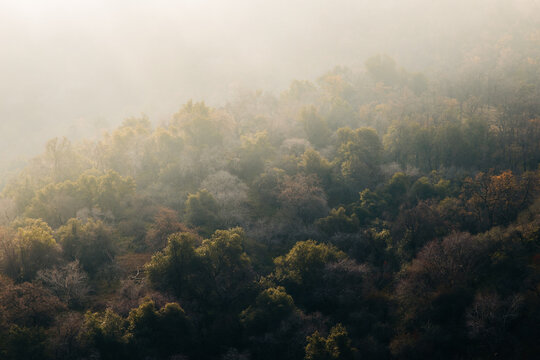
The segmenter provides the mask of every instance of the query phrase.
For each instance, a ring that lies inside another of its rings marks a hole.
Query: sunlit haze
[[[407,69],[429,71],[442,58],[446,65],[460,59],[465,48],[488,33],[503,29],[525,19],[534,20],[538,9],[534,2],[516,1],[435,1],[414,0],[402,1],[324,0],[264,1],[260,0],[106,1],[50,1],[4,0],[0,2],[0,138],[4,161],[14,156],[35,154],[47,139],[60,134],[80,137],[118,123],[127,116],[147,114],[154,123],[167,119],[189,99],[203,100],[213,105],[221,104],[243,90],[263,90],[279,94],[294,79],[313,80],[338,64],[359,69],[368,57],[378,53],[388,54]]]

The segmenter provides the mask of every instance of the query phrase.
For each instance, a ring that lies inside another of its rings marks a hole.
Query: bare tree
[[[516,319],[520,314],[524,299],[522,295],[517,294],[502,300],[497,293],[491,292],[477,294],[473,303],[466,313],[466,324],[468,329],[468,333],[471,338],[478,340],[492,352],[494,352],[507,335],[507,332],[512,321]]]
[[[78,261],[74,261],[63,266],[39,271],[37,275],[37,280],[42,282],[45,287],[49,288],[52,292],[71,306],[76,306],[81,304],[84,300],[89,290],[87,283],[87,274],[82,270]]]

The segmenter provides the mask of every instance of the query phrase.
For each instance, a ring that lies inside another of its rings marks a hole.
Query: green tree
[[[316,175],[324,186],[327,187],[331,184],[332,180],[332,166],[328,160],[321,156],[319,152],[311,148],[306,150],[302,156],[299,164],[304,173],[310,175]]]
[[[242,324],[245,326],[249,333],[263,333],[269,331],[292,313],[296,308],[292,297],[287,293],[283,287],[267,288],[259,294],[255,300],[255,303],[243,311],[240,315]]]
[[[205,272],[204,263],[196,251],[197,237],[191,233],[176,233],[168,236],[168,244],[162,251],[155,254],[152,259],[146,266],[147,275],[151,284],[156,288],[170,291],[180,298],[196,298],[203,295],[200,287],[203,283],[201,278]]]
[[[83,336],[86,341],[98,351],[102,359],[120,359],[125,358],[128,339],[127,334],[127,321],[108,308],[105,312],[99,313],[93,313],[89,312],[85,315],[84,328],[85,330]]]
[[[77,216],[79,211],[84,210],[88,213],[94,212],[109,220],[121,220],[125,215],[135,192],[135,184],[133,179],[123,177],[113,171],[109,171],[102,175],[97,175],[91,172],[85,172],[75,181],[67,181],[55,184],[50,184],[37,191],[30,204],[26,209],[26,215],[30,217],[41,218],[55,228],[65,224],[68,220]]]
[[[78,260],[85,271],[94,276],[103,266],[112,262],[116,254],[116,247],[115,240],[112,229],[100,221],[89,220],[85,225],[79,219],[70,219],[66,225],[58,229],[58,238],[64,252],[64,257],[70,261]]]
[[[17,229],[14,242],[12,243],[19,266],[16,278],[23,281],[28,281],[33,279],[38,271],[53,266],[59,262],[61,250],[53,236],[52,229],[43,221],[39,219],[23,219],[14,225]]]
[[[383,197],[377,192],[373,191],[369,189],[366,189],[359,193],[359,200],[353,204],[352,208],[357,221],[361,224],[365,224],[374,219],[380,216],[386,208],[387,204]]]
[[[227,305],[235,307],[242,306],[252,284],[254,277],[250,259],[243,249],[245,236],[241,227],[229,230],[218,230],[208,239],[204,240],[200,246],[196,247],[197,239],[192,233],[178,233],[170,236],[168,244],[162,252],[156,254],[146,268],[150,282],[155,286],[164,290],[169,290],[182,299],[196,300],[200,305],[208,306],[208,309]]]
[[[0,335],[0,354],[2,359],[11,360],[29,359],[27,360],[49,359],[50,357],[47,352],[47,335],[45,329],[37,327],[20,327],[14,324],[5,335]]]
[[[105,134],[104,139],[98,144],[98,162],[105,168],[126,176],[136,177],[143,169],[143,159],[147,144],[152,132],[152,127],[149,118],[143,115],[139,118],[133,117],[124,120],[120,127],[116,129],[111,133]]]
[[[297,242],[294,246],[286,255],[278,257],[274,260],[275,265],[275,269],[272,276],[279,284],[283,285],[294,298],[297,303],[313,310],[317,305],[318,300],[313,296],[313,292],[322,284],[327,265],[334,263],[346,258],[346,254],[339,250],[334,246],[316,242],[312,240]]]
[[[355,214],[348,216],[344,207],[339,207],[339,208],[331,210],[329,216],[317,220],[315,224],[322,231],[326,234],[330,236],[337,233],[352,233],[357,232],[359,228],[358,219]]]
[[[190,194],[187,199],[185,205],[185,214],[186,222],[190,225],[199,228],[202,235],[206,236],[210,235],[213,231],[219,227],[221,222],[218,216],[219,208],[217,201],[214,198],[206,189],[202,189],[195,194]]]
[[[232,171],[236,173],[241,178],[248,182],[252,182],[254,178],[263,172],[267,161],[272,155],[274,151],[267,132],[263,131],[252,134],[241,136],[242,145],[237,151],[237,158],[231,163]]]
[[[246,302],[252,290],[254,275],[250,259],[244,250],[244,245],[246,241],[244,232],[242,228],[235,228],[228,230],[218,230],[212,235],[210,239],[204,240],[197,251],[204,261],[208,271],[207,276],[211,283],[210,293],[206,295],[217,303],[232,305],[235,308]]]
[[[186,351],[191,342],[190,335],[190,323],[184,310],[176,303],[168,303],[162,308],[158,310],[153,301],[147,300],[141,304],[138,308],[132,310],[127,318],[129,335],[128,336],[129,342],[135,352],[134,356],[142,358],[142,354],[153,355],[158,355],[163,358],[173,355],[181,354]]]
[[[341,128],[337,130],[338,140],[338,159],[340,166],[342,175],[348,184],[356,189],[360,189],[375,183],[379,176],[379,166],[381,162],[383,148],[380,140],[375,130],[367,128],[362,128],[355,130],[348,128]]]
[[[306,346],[305,360],[352,360],[356,351],[351,345],[351,341],[345,328],[342,324],[338,324],[330,330],[330,333],[326,339],[317,332],[313,333],[313,335],[307,337],[308,344]]]
[[[346,255],[333,246],[321,243],[311,240],[296,242],[292,249],[284,256],[277,257],[274,261],[276,266],[275,272],[275,276],[278,280],[288,282],[299,284],[304,284],[313,283],[317,281],[326,264],[337,261],[346,257]]]

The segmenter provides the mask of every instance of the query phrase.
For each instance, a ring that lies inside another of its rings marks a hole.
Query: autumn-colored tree
[[[507,224],[517,216],[518,212],[524,209],[534,197],[536,193],[538,185],[538,176],[534,173],[528,173],[518,176],[508,170],[496,175],[492,172],[486,173],[479,172],[474,179],[470,178],[466,179],[463,187],[462,196],[467,202],[468,206],[476,217],[478,225],[480,230],[486,229],[498,224]]]
[[[293,177],[286,176],[280,186],[281,191],[278,197],[282,208],[286,215],[295,217],[307,223],[312,221],[326,214],[328,210],[326,195],[323,189],[320,187],[318,179],[314,175],[308,176],[300,174]]]
[[[154,222],[150,225],[145,238],[145,242],[151,249],[160,250],[167,245],[167,238],[174,233],[181,232],[187,232],[189,231],[187,227],[179,221],[179,217],[177,212],[171,209],[163,207],[159,209],[154,218]]]
[[[38,283],[26,283],[16,284],[10,279],[0,275],[0,314],[0,334],[12,325],[16,325],[30,327],[36,326],[45,327],[51,325],[56,315],[66,309],[65,304],[47,289]]]

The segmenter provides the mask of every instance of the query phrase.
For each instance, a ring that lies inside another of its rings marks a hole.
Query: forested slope
[[[540,314],[540,172],[540,35],[536,32],[521,34],[527,43],[501,40],[487,49],[480,48],[453,74],[427,76],[400,68],[390,57],[379,55],[368,60],[362,73],[339,67],[312,81],[294,81],[279,97],[259,91],[246,93],[221,108],[210,108],[202,102],[188,102],[166,122],[156,127],[145,117],[126,119],[121,126],[96,141],[71,142],[64,138],[51,139],[44,151],[5,184],[0,201],[0,353],[2,359],[148,358],[231,359],[301,359],[534,358],[539,354]]]

